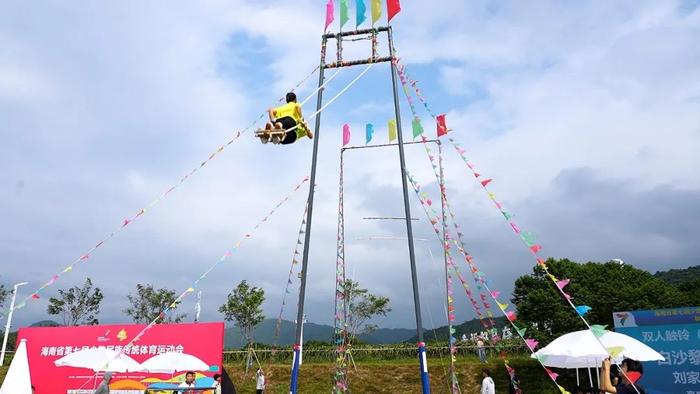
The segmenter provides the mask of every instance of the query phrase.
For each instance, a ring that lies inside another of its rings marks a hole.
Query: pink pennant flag
[[[528,347],[532,352],[537,347],[538,343],[539,342],[534,339],[526,339],[525,342]]]
[[[56,282],[57,279],[58,281],[58,277],[59,276],[55,275],[47,282],[46,286],[51,285]]]
[[[351,134],[349,125],[348,124],[344,124],[343,127],[343,146],[347,145],[350,141]]]
[[[530,250],[534,253],[538,253],[542,248],[542,246],[540,245],[532,245],[530,248]]]
[[[492,179],[488,178],[490,179],[486,179],[482,181],[481,182],[482,186],[486,187],[491,181],[492,183]]]
[[[496,299],[501,295],[500,291],[494,290],[495,291],[491,291],[491,296]]]
[[[327,4],[326,5],[326,11],[325,26],[324,30],[325,32],[332,23],[334,19],[334,7],[333,0],[328,0]]]
[[[122,226],[123,227],[127,226],[130,222],[130,220],[126,219],[125,219]]]
[[[31,298],[34,299],[40,299],[40,297],[37,293],[33,293],[35,294],[32,294]]]
[[[546,369],[546,370],[548,374],[551,379],[556,381],[559,375],[555,372],[548,369]]]
[[[86,260],[89,258],[89,254],[84,254],[86,255],[81,256],[79,260],[81,261]]]
[[[520,233],[520,229],[519,228],[515,223],[511,222],[509,222],[514,231],[519,234]]]
[[[509,311],[507,313],[506,311],[506,316],[510,322],[514,321],[518,318],[517,317],[514,311]]]
[[[557,287],[562,290],[570,283],[570,279],[564,279],[556,282]]]

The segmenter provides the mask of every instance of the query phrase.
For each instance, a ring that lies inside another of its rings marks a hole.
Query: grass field
[[[350,369],[350,389],[356,393],[421,393],[421,387],[418,371],[417,359],[405,359],[358,362],[357,371]],[[462,393],[475,394],[479,392],[481,369],[485,366],[492,370],[498,393],[507,393],[507,376],[502,362],[497,359],[489,360],[489,364],[481,364],[474,358],[462,358],[457,361],[458,379]],[[559,391],[547,377],[541,366],[537,362],[523,358],[514,358],[509,360],[521,379],[523,392],[527,394],[559,394]],[[330,363],[304,363],[300,375],[299,393],[329,393],[334,365]],[[267,393],[288,393],[290,365],[286,364],[263,364],[268,379]],[[431,383],[431,393],[449,394],[449,389],[445,374],[448,360],[428,360]],[[254,370],[245,377],[243,371],[243,363],[225,364],[226,369],[236,385],[239,393],[255,393]],[[4,379],[7,368],[1,368],[0,373],[0,380]],[[566,381],[560,377],[560,382]]]

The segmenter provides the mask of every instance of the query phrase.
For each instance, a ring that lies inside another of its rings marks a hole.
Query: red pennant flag
[[[436,117],[437,125],[437,137],[440,137],[447,134],[448,130],[449,131],[446,125],[446,120],[445,118],[446,114],[441,114]]]
[[[39,299],[40,297],[37,293],[33,293],[35,294],[32,294],[31,298],[34,299]]]
[[[540,245],[532,245],[530,248],[530,250],[534,253],[538,253],[542,248],[542,246]]]
[[[387,9],[388,21],[390,22],[393,17],[401,11],[400,1],[398,0],[387,0]]]
[[[491,181],[492,183],[492,179],[490,178],[488,179],[484,179],[486,180],[481,181],[482,186],[487,186]]]

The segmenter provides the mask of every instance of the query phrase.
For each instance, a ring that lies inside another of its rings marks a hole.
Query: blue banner
[[[644,363],[644,374],[640,383],[649,394],[700,394],[700,307],[690,307],[656,310],[614,312],[613,316],[615,324],[615,331],[634,337],[657,351],[665,357],[666,361],[650,362]]]

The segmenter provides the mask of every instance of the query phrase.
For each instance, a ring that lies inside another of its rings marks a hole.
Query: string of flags
[[[303,240],[305,232],[306,216],[308,209],[308,202],[306,203],[298,233],[297,240],[295,244],[295,248],[293,253],[288,276],[277,321],[276,322],[273,340],[272,349],[274,353],[277,349],[277,342],[280,336],[282,320],[285,307],[287,302],[287,298],[291,293],[291,287],[293,283],[293,279],[295,272],[295,268],[299,266],[298,256],[300,255],[300,250],[303,246]]]
[[[334,376],[333,393],[344,393],[348,391],[347,360],[348,335],[347,328],[347,320],[346,279],[345,261],[344,204],[344,168],[343,157],[341,154],[340,164],[338,218],[337,229],[336,263],[335,303],[334,328],[334,337],[336,348],[336,366]]]
[[[447,199],[445,186],[443,177],[437,171],[438,166],[435,162],[435,157],[427,143],[427,138],[422,134],[423,132],[419,117],[407,85],[408,79],[403,66],[398,66],[398,70],[404,93],[406,97],[413,116],[413,121],[414,139],[420,135],[422,144],[430,161],[432,169],[437,181],[440,185],[441,197],[451,216],[453,225],[458,235],[459,243],[458,247],[464,250],[461,230],[455,219],[454,213]],[[472,265],[472,260],[469,256],[465,256],[470,268],[475,283],[481,292],[480,281],[484,280],[477,275],[479,271]],[[486,301],[485,294],[480,293],[480,298],[488,316],[491,326],[494,326],[493,316]],[[482,312],[474,300],[469,290],[468,294],[480,321],[485,328],[489,328],[484,323]],[[442,120],[438,124],[438,130],[446,128],[444,115],[437,116]],[[440,169],[442,169],[442,154],[441,145],[438,145],[439,152],[438,156]],[[458,274],[461,281],[465,286],[466,282],[460,272]]]
[[[364,0],[355,0],[355,6],[356,16],[355,20],[357,28],[364,23],[367,17],[367,6]],[[348,0],[339,0],[339,18],[340,30],[350,20],[349,11],[349,4]],[[382,15],[382,4],[381,0],[370,0],[371,23],[373,27],[378,22]],[[401,10],[400,0],[386,0],[387,19],[389,23]],[[327,31],[329,27],[335,19],[335,5],[334,0],[328,0],[326,4],[325,26],[323,31]]]
[[[572,308],[599,341],[602,347],[606,349],[611,356],[615,353],[615,349],[609,349],[604,346],[600,339],[604,332],[604,326],[590,324],[584,316],[592,309],[585,305],[575,305],[572,301],[573,297],[563,289],[570,283],[570,279],[560,279],[551,274],[546,264],[546,261],[539,256],[542,246],[535,242],[534,236],[530,233],[522,230],[512,219],[513,215],[505,210],[503,206],[496,198],[495,194],[489,190],[488,185],[492,183],[494,179],[484,177],[475,169],[473,165],[466,157],[466,152],[453,138],[449,137],[448,140],[465,163],[474,177],[475,177],[506,221],[511,229],[516,233],[536,260],[538,266],[542,268],[547,276],[554,284],[564,299]],[[431,109],[416,82],[408,78],[408,80],[418,98],[430,114],[435,117],[434,113]],[[542,365],[562,393],[569,393],[555,381],[558,375]],[[498,303],[499,306],[503,311],[507,305]]]
[[[53,285],[65,275],[71,272],[80,264],[88,263],[96,251],[137,220],[142,218],[146,213],[155,207],[174,191],[180,187],[188,180],[196,174],[205,166],[248,131],[268,114],[264,111],[257,118],[244,128],[238,132],[224,144],[215,149],[206,159],[201,162],[186,174],[180,178],[178,182],[168,188],[161,194],[145,206],[123,220],[106,236],[101,239],[60,271],[51,276],[47,281],[28,296],[15,304],[13,310],[17,310],[26,307],[27,302],[41,299],[41,296],[45,289]],[[293,92],[306,82],[321,66],[318,66],[298,83],[290,90]],[[5,317],[10,311],[9,307],[4,311],[0,311],[0,317]],[[281,97],[278,101],[283,101],[285,97]]]
[[[124,348],[126,348],[139,341],[147,331],[157,324],[161,320],[165,318],[169,313],[177,307],[188,294],[195,292],[198,287],[200,282],[206,278],[217,267],[225,262],[245,241],[250,239],[260,227],[270,219],[277,211],[284,204],[310,179],[307,175],[303,180],[299,183],[281,200],[269,211],[265,217],[258,221],[251,231],[245,234],[236,242],[232,248],[227,251],[212,265],[202,274],[170,304],[162,311],[146,326],[134,336]],[[112,361],[118,357],[123,352],[120,352],[111,359],[106,361],[103,367],[106,367]]]
[[[443,228],[444,240],[441,239],[447,260],[448,268],[456,273],[483,327],[487,330],[494,325],[492,320],[490,325],[484,321],[482,312],[480,310],[479,306],[474,298],[467,282],[461,273],[457,264],[455,264],[450,251],[450,240],[456,241],[452,237],[447,229],[447,220],[446,213],[443,213]],[[414,189],[417,194],[423,208],[433,227],[433,230],[440,239],[439,234],[437,214],[427,193],[423,192],[421,186],[409,173],[408,176]],[[455,320],[453,303],[454,301],[454,295],[450,288],[452,281],[451,276],[448,274],[448,328],[450,332],[449,340],[452,363],[456,362],[456,345],[455,330],[450,328],[451,324]],[[498,349],[507,369],[511,368],[513,375],[515,370],[510,367],[505,353],[497,337],[493,335],[490,339],[492,345]],[[487,308],[491,307],[486,302],[486,296],[482,293],[480,299],[485,303]],[[472,268],[472,272],[479,272],[481,281],[485,281],[484,274]],[[446,194],[443,198],[443,204],[447,204]],[[463,255],[465,254],[464,248],[459,248]],[[494,315],[487,309],[491,319]],[[517,383],[513,382],[518,390]],[[496,296],[501,295],[498,291]]]
[[[516,332],[523,341],[531,354],[535,354],[538,343],[535,339],[525,337],[526,327],[521,327],[516,324],[517,318],[517,314],[512,310],[508,309],[509,305],[499,301],[500,291],[490,289],[487,281],[484,281],[483,286]],[[419,199],[426,215],[433,227],[436,234],[440,239],[438,226],[439,220],[435,211],[431,207],[432,203],[421,190],[420,186],[413,176],[407,171],[407,178],[411,184]],[[538,361],[548,373],[549,376],[560,389],[563,394],[571,394],[556,383],[556,376],[553,377],[550,370],[543,364],[547,357],[537,356]],[[445,252],[449,254],[450,247],[448,241],[442,244]],[[511,372],[512,368],[502,353],[502,356],[508,364],[507,368],[512,377]],[[502,346],[499,341],[496,344],[497,349],[501,350]],[[450,343],[457,340],[451,336]],[[451,267],[455,266],[453,261]]]

